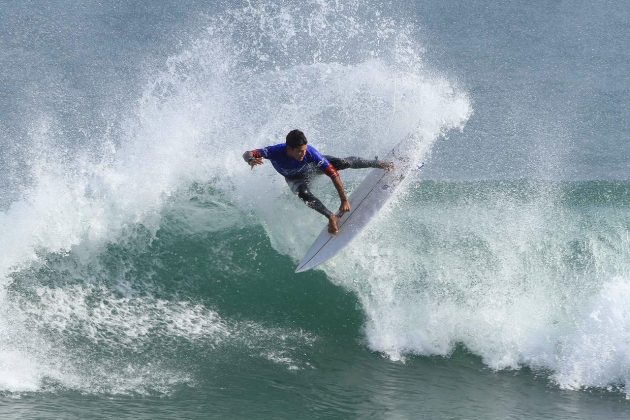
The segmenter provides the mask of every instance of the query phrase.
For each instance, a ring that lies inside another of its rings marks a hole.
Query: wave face
[[[204,28],[149,76],[134,101],[104,106],[105,126],[86,130],[80,142],[66,135],[73,130],[57,115],[42,111],[27,123],[27,140],[13,151],[20,159],[20,169],[3,182],[0,227],[0,392],[14,393],[68,390],[91,394],[162,395],[212,382],[217,372],[229,372],[247,359],[290,372],[313,370],[330,343],[361,344],[394,360],[431,355],[450,356],[459,345],[494,369],[530,368],[545,372],[553,383],[567,389],[625,387],[628,375],[630,276],[630,185],[622,182],[544,182],[510,181],[457,183],[421,181],[421,172],[409,177],[383,212],[355,242],[320,271],[295,277],[292,270],[321,228],[322,218],[300,203],[268,164],[252,172],[241,160],[242,151],[279,142],[290,129],[300,127],[321,152],[337,155],[384,155],[403,137],[409,137],[416,162],[428,160],[434,145],[454,130],[461,130],[473,113],[468,93],[425,62],[416,25],[386,5],[321,0],[316,2],[254,2],[205,17]],[[314,188],[326,203],[336,203],[334,189],[324,181]],[[361,182],[363,171],[346,171],[342,174],[349,189]]]
[[[178,246],[191,246],[185,237],[213,233],[198,259],[210,258],[216,275],[243,279],[245,262],[232,261],[229,237],[250,225],[263,225],[275,251],[296,259],[321,221],[305,211],[268,166],[253,173],[241,162],[242,151],[282,141],[287,131],[299,126],[320,150],[341,155],[386,153],[401,137],[412,134],[418,160],[427,154],[435,140],[448,130],[462,127],[472,111],[465,93],[425,66],[411,23],[395,20],[379,7],[353,2],[319,2],[306,4],[286,2],[273,5],[256,2],[209,17],[204,30],[151,77],[138,98],[118,111],[107,109],[101,114],[118,116],[103,129],[84,132],[86,140],[76,144],[64,134],[70,131],[56,115],[42,111],[29,125],[27,142],[15,153],[23,158],[22,178],[12,184],[0,217],[0,374],[0,389],[17,392],[63,387],[88,392],[163,392],[178,384],[194,382],[192,373],[173,363],[174,353],[215,348],[225,342],[299,369],[287,349],[294,344],[275,349],[272,343],[308,344],[313,338],[306,333],[262,324],[255,319],[231,319],[212,309],[212,296],[191,296],[190,291],[200,286],[181,278],[183,270],[166,268],[187,263],[189,256],[176,251]],[[159,251],[180,256],[181,260],[164,259],[151,248],[164,232],[181,228],[169,249]],[[189,204],[198,198],[197,190],[213,191],[207,205]],[[286,228],[286,220],[297,220],[303,235]],[[182,290],[165,285],[179,279]],[[347,177],[350,184],[361,175]]]

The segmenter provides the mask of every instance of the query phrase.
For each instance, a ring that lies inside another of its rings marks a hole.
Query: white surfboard
[[[383,206],[392,195],[397,187],[407,175],[412,167],[407,151],[414,140],[406,139],[399,143],[383,160],[394,162],[394,169],[388,171],[381,169],[372,169],[365,179],[353,192],[349,198],[351,211],[343,215],[338,222],[339,232],[335,235],[329,234],[327,224],[296,268],[295,273],[302,272],[312,269],[334,257],[339,252],[361,232],[373,217]]]

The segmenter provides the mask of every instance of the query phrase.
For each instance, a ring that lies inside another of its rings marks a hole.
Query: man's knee
[[[298,187],[298,197],[305,202],[307,206],[313,209],[327,217],[331,217],[329,216],[333,213],[325,207],[321,201],[314,196],[309,190],[307,185],[303,184]]]
[[[297,190],[299,198],[308,203],[308,202],[313,200],[315,198],[308,188],[308,186],[304,184],[303,184],[299,186]]]
[[[350,164],[346,158],[339,158],[332,156],[328,156],[327,154],[326,158],[337,170],[341,170],[346,169],[350,167]]]

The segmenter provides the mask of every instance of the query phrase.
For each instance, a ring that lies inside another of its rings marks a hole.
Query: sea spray
[[[180,299],[178,293],[157,298],[163,291],[152,282],[157,269],[141,259],[130,261],[126,246],[133,245],[147,250],[159,237],[165,206],[174,206],[194,184],[208,184],[220,203],[228,203],[227,214],[219,215],[215,224],[221,226],[236,213],[240,219],[263,225],[275,249],[297,260],[310,235],[298,235],[286,226],[288,220],[300,221],[302,233],[317,232],[322,218],[304,208],[267,164],[252,173],[240,158],[241,151],[281,141],[288,130],[299,126],[322,152],[340,155],[383,155],[404,136],[414,135],[419,159],[428,153],[433,142],[450,128],[461,128],[472,112],[466,94],[425,65],[413,23],[395,18],[382,7],[359,2],[322,1],[313,3],[289,2],[273,5],[256,2],[209,17],[206,30],[190,41],[151,76],[137,102],[121,104],[118,113],[104,109],[104,115],[120,115],[111,125],[116,129],[86,133],[87,144],[75,145],[52,115],[32,120],[31,148],[25,148],[29,165],[28,182],[15,186],[19,197],[0,213],[0,284],[2,301],[0,346],[4,355],[0,366],[24,365],[30,368],[16,371],[2,386],[11,392],[61,386],[88,392],[163,392],[178,383],[193,381],[186,368],[164,362],[143,370],[144,361],[135,354],[146,334],[175,337],[176,349],[193,342],[200,325],[219,336],[235,336],[244,324],[223,319],[217,313]],[[254,350],[281,364],[291,357],[282,349]],[[122,345],[117,356],[100,345],[104,336]],[[181,328],[163,328],[180,315],[197,320],[181,323]],[[349,188],[361,174],[344,174]],[[147,353],[159,360],[167,356],[159,349]],[[213,336],[201,340],[208,346],[219,338]],[[308,342],[297,332],[296,341],[308,346]],[[248,349],[257,339],[243,340]],[[127,360],[126,366],[116,364],[116,359]],[[275,331],[261,325],[257,331]],[[278,333],[291,338],[293,331]]]

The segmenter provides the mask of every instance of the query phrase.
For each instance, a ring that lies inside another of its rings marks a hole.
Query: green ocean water
[[[13,273],[7,298],[40,338],[54,346],[37,349],[28,337],[13,337],[15,346],[34,356],[45,372],[31,371],[29,365],[20,366],[23,384],[33,376],[35,389],[4,393],[4,416],[66,418],[104,417],[181,418],[235,417],[314,418],[364,417],[491,418],[624,418],[628,412],[623,383],[604,389],[570,390],[557,381],[551,367],[519,365],[493,370],[478,353],[454,336],[443,354],[410,347],[404,360],[394,360],[367,339],[366,324],[373,323],[356,294],[320,270],[299,274],[292,273],[297,260],[278,253],[271,245],[266,232],[252,217],[231,206],[209,185],[196,185],[178,194],[164,210],[158,229],[152,234],[141,224],[134,226],[119,240],[105,244],[85,257],[82,250],[42,255],[42,262]],[[404,201],[394,206],[410,212],[409,205],[422,212],[483,213],[488,203],[515,203],[522,207],[554,198],[553,213],[562,213],[601,240],[613,234],[627,234],[630,185],[618,182],[557,183],[526,182],[454,183],[413,181]],[[564,228],[551,225],[545,234],[557,239],[546,252],[560,252],[564,263],[558,281],[564,281],[568,270],[576,275],[606,271],[610,277],[621,275],[611,262],[627,257],[628,247],[603,265],[584,238],[558,237]],[[498,256],[475,254],[482,243],[466,243],[471,266],[485,265],[490,274]],[[569,311],[580,293],[568,290],[553,317]],[[444,297],[454,292],[446,282],[431,296]],[[440,240],[470,242],[471,231]],[[479,307],[484,305],[484,295],[462,296],[460,300],[476,298]],[[408,334],[416,326],[399,326],[398,334]],[[419,291],[409,285],[405,295],[415,296]],[[419,242],[435,240],[429,232]],[[343,253],[336,262],[343,265],[347,258]],[[538,339],[547,340],[540,325]],[[549,261],[550,269],[558,269],[556,261]],[[516,280],[535,283],[534,277]],[[222,220],[217,227],[207,220]],[[353,248],[362,247],[360,236]],[[425,220],[437,219],[432,213]]]

